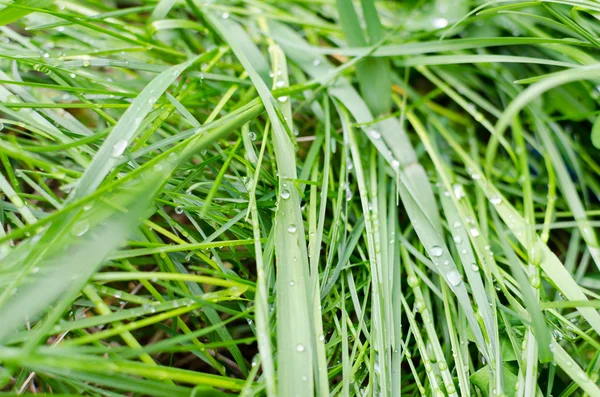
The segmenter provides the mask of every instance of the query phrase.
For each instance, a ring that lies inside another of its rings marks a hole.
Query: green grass
[[[0,395],[53,394],[67,396],[435,396],[600,396],[600,199],[600,5],[593,0],[486,2],[476,0],[362,1],[16,0],[0,3]]]

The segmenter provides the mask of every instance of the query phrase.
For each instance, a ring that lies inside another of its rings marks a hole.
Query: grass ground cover
[[[260,1],[165,0],[0,0],[0,395],[125,396],[517,396],[600,396],[600,204],[600,4],[590,0],[483,1],[469,0],[392,1],[312,0]]]

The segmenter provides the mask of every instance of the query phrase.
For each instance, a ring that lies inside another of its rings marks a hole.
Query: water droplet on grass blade
[[[381,138],[381,135],[379,131],[375,129],[371,129],[368,134],[372,139],[376,139],[376,140]]]
[[[305,348],[304,345],[300,344],[299,343],[296,347],[296,350],[299,352],[304,352]]]
[[[290,224],[287,229],[289,233],[295,233],[297,229],[296,225],[294,224]]]
[[[440,257],[443,253],[443,248],[442,248],[439,246],[436,245],[432,247],[430,251],[430,255],[433,257]]]
[[[432,22],[434,27],[438,29],[440,29],[446,27],[448,24],[448,20],[444,18],[434,18]]]
[[[283,189],[280,193],[280,197],[283,199],[289,199],[291,195],[290,191],[286,189]]]
[[[122,155],[125,150],[126,149],[128,144],[127,140],[123,139],[121,139],[114,144],[112,148],[111,155],[112,157],[116,158]]]
[[[498,204],[502,203],[502,198],[498,196],[495,196],[491,198],[490,201],[493,205],[500,205]]]
[[[448,275],[447,276],[448,282],[449,282],[451,286],[456,287],[461,284],[462,280],[462,278],[460,274],[459,274],[457,270],[453,270],[446,274]]]
[[[72,229],[71,231],[72,235],[77,236],[81,236],[85,234],[89,229],[90,228],[90,224],[88,220],[87,219],[83,219],[75,224]]]

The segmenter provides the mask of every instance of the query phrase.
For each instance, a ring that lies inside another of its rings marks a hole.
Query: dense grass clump
[[[600,396],[600,244],[597,236],[600,188],[600,3],[592,0],[483,1],[475,0],[387,1],[361,0],[216,1],[208,0],[12,0],[0,4],[0,393],[100,396],[480,396]]]

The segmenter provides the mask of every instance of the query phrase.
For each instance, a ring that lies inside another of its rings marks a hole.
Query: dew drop
[[[279,102],[284,103],[288,100],[288,96],[282,96],[278,97]]]
[[[462,281],[462,277],[461,276],[458,272],[457,270],[453,270],[447,273],[447,277],[448,281],[453,287],[456,287],[460,285]]]
[[[176,214],[182,214],[184,211],[182,207],[180,206],[176,206],[175,209],[174,208]]]
[[[472,263],[471,266],[471,270],[474,272],[478,272],[479,270],[479,268],[477,264],[476,263]]]
[[[297,229],[296,225],[294,224],[290,224],[287,229],[289,233],[295,233]]]
[[[465,193],[462,185],[460,184],[454,184],[453,187],[453,191],[456,198],[459,199],[463,198],[465,195]]]
[[[121,139],[114,144],[112,148],[111,155],[112,157],[116,158],[122,155],[128,144],[127,140],[123,139]]]
[[[224,19],[228,19],[230,15],[228,12],[223,12],[222,14],[222,18]]]
[[[434,18],[432,22],[434,27],[438,29],[446,27],[448,24],[448,20],[444,18]]]
[[[249,138],[253,141],[255,141],[257,138],[257,134],[255,132],[251,131],[248,134]]]
[[[158,172],[162,171],[163,169],[163,168],[162,164],[158,163],[153,166],[153,171]]]
[[[456,244],[461,244],[462,242],[462,238],[460,236],[456,235],[453,239]]]
[[[87,219],[83,219],[75,224],[71,232],[73,236],[81,236],[83,235],[89,230],[90,226],[89,222]]]
[[[462,225],[460,221],[456,221],[455,223],[454,221],[453,227],[456,228],[460,228]]]
[[[293,280],[289,282],[290,287],[291,286],[294,286],[295,284],[295,283]]]
[[[469,229],[470,234],[474,237],[478,237],[480,235],[479,230],[475,227],[473,227]]]
[[[300,344],[299,343],[296,347],[296,350],[299,352],[304,352],[305,348],[304,345]]]
[[[317,58],[313,60],[312,65],[316,67],[320,65],[321,63],[320,59]]]
[[[286,83],[282,80],[278,81],[275,85],[277,87],[283,87],[285,84]]]
[[[431,248],[430,253],[432,257],[440,257],[443,253],[443,249],[439,246],[436,245]]]
[[[412,288],[414,288],[419,285],[419,280],[417,277],[413,276],[409,276],[407,279],[407,281],[408,285]]]
[[[541,284],[540,279],[537,275],[533,275],[529,277],[529,279],[530,285],[534,288],[538,289],[539,288]]]
[[[14,204],[16,208],[23,208],[25,205],[24,201],[18,196],[11,196],[13,197],[9,197],[10,201]]]
[[[380,132],[375,129],[373,129],[369,131],[369,135],[372,139],[376,139],[376,140],[381,138],[381,136]]]
[[[285,200],[289,199],[291,195],[289,190],[285,189],[282,189],[281,193],[280,191],[280,197]]]
[[[498,205],[502,202],[502,198],[498,196],[497,196],[490,198],[490,202],[494,205]]]

